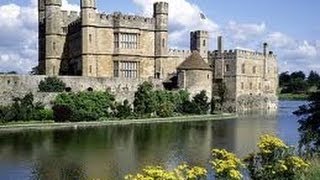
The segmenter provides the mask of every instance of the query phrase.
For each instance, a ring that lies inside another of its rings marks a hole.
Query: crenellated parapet
[[[233,59],[240,58],[247,59],[262,60],[265,58],[263,53],[259,52],[246,50],[238,49],[233,49],[231,50],[224,50],[222,54],[224,59]],[[214,50],[216,51],[209,51],[209,57],[212,58],[220,58],[220,55],[218,50]],[[276,54],[275,56],[271,50],[267,55],[267,58],[270,59],[276,59]]]
[[[68,34],[73,34],[81,31],[81,19],[79,18],[73,21],[69,24],[68,25]]]
[[[68,26],[71,23],[78,19],[80,16],[78,11],[70,11],[62,10],[61,13],[62,13],[63,23],[64,26]]]
[[[185,58],[191,55],[192,53],[192,51],[190,50],[185,50],[173,49],[169,49],[168,55],[171,56],[177,57],[181,57]]]
[[[154,30],[155,19],[153,18],[139,16],[135,15],[131,15],[123,14],[120,12],[115,12],[112,14],[98,13],[97,16],[97,22],[98,26],[106,26],[117,27],[122,28],[120,27],[126,28],[131,27],[129,28],[145,29]]]

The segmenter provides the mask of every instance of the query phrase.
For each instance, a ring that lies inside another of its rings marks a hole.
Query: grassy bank
[[[104,126],[115,125],[125,125],[134,124],[157,123],[162,123],[185,122],[203,121],[214,120],[219,120],[232,119],[236,118],[236,114],[231,114],[223,113],[225,114],[209,115],[184,116],[173,117],[167,118],[159,118],[137,119],[114,120],[95,121],[87,122],[74,122],[58,123],[51,121],[45,121],[41,122],[37,121],[23,122],[18,122],[4,123],[0,124],[0,131],[15,131],[35,129],[52,129],[69,128],[92,127]]]
[[[278,96],[280,101],[281,100],[287,100],[291,101],[300,100],[307,100],[308,96],[307,94],[297,94],[288,93],[284,94],[279,94]]]

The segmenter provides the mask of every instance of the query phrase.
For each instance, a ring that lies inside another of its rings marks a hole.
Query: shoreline
[[[60,123],[51,121],[41,122],[26,122],[7,124],[0,124],[0,133],[5,132],[21,131],[28,130],[43,130],[62,129],[66,129],[70,128],[77,129],[77,128],[94,127],[113,126],[120,125],[143,124],[162,123],[170,123],[187,122],[212,121],[223,120],[234,119],[238,116],[236,114],[222,113],[224,114],[210,115],[203,115],[185,116],[181,116],[165,118],[157,118],[135,119],[114,120],[106,121],[98,121],[76,122],[70,122]]]

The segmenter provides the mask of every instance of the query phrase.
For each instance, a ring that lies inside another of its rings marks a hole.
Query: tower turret
[[[207,31],[197,30],[199,31],[194,31],[190,33],[190,50],[193,51],[198,51],[203,59],[207,62],[208,62],[208,51],[209,39],[209,35],[208,31]]]
[[[96,21],[96,4],[95,0],[81,0],[81,9],[82,31],[81,30],[82,37],[82,76],[98,76],[97,71],[97,64],[95,55],[96,43],[97,43],[96,38],[96,27],[95,29]]]
[[[61,60],[63,49],[63,42],[61,37],[62,35],[62,24],[61,26],[62,21],[61,8],[62,4],[61,0],[46,0],[45,5],[45,60],[45,74],[48,75],[59,75],[59,72]]]
[[[38,73],[40,74],[44,74],[45,72],[45,0],[38,0],[38,48],[38,55],[39,53],[38,60]]]
[[[153,17],[155,18],[155,58],[156,56],[155,63],[155,76],[156,78],[160,78],[161,74],[161,63],[162,59],[168,55],[168,14],[169,4],[165,2],[157,2],[155,3],[154,4],[154,13]]]
[[[264,74],[263,75],[265,76],[263,76],[265,80],[267,78],[268,66],[267,57],[268,59],[268,53],[267,55],[268,49],[268,45],[265,41],[265,43],[263,43],[263,48],[264,62],[264,66],[263,71],[264,69]]]

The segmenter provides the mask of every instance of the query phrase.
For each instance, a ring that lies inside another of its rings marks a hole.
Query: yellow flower
[[[286,149],[289,147],[280,139],[273,135],[268,135],[268,134],[266,135],[262,135],[260,138],[260,142],[258,143],[258,147],[262,153],[268,154],[273,152],[274,150],[283,148]]]

